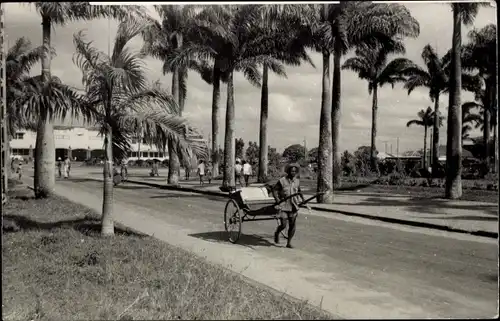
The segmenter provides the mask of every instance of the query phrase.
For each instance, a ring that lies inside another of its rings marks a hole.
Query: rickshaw
[[[274,220],[279,224],[279,217],[280,211],[276,209],[276,205],[279,205],[293,197],[300,198],[299,207],[306,206],[310,211],[310,207],[306,204],[320,195],[324,194],[323,191],[305,199],[302,193],[295,193],[277,203],[271,193],[271,188],[268,184],[260,186],[251,186],[238,189],[233,187],[228,189],[221,187],[220,191],[229,192],[229,199],[226,204],[224,212],[224,220],[225,230],[228,234],[228,238],[231,243],[237,243],[241,234],[243,222],[255,221]],[[286,239],[287,237],[282,230],[281,235]]]

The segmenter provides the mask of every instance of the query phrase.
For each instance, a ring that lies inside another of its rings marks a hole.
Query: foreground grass
[[[12,196],[3,213],[3,313],[3,320],[34,320],[144,319],[330,319],[329,315],[306,304],[272,292],[267,289],[247,282],[239,275],[209,263],[185,251],[144,235],[139,235],[117,225],[115,238],[101,238],[96,214],[88,209],[58,197],[48,200],[21,199]]]

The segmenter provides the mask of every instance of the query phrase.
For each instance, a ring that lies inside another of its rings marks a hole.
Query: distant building
[[[104,157],[104,137],[100,135],[97,128],[92,128],[65,126],[56,126],[54,129],[54,137],[56,152],[56,158],[69,156],[78,160],[82,160],[94,158],[100,158]],[[15,133],[13,138],[10,142],[11,156],[14,157],[33,158],[36,140],[36,132],[24,130],[20,130]],[[139,158],[146,160],[149,159],[156,159],[163,160],[168,159],[168,153],[165,151],[160,151],[154,146],[144,144],[144,140],[140,142],[137,138],[131,141],[131,150],[129,154],[129,160],[135,160]]]

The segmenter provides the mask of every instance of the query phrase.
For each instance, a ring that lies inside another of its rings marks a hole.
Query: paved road
[[[300,215],[295,245],[298,249],[288,250],[278,248],[272,244],[272,234],[276,225],[275,221],[249,222],[243,224],[243,236],[238,246],[248,247],[270,258],[280,258],[301,266],[306,271],[318,271],[318,278],[309,281],[319,287],[333,280],[323,280],[325,273],[334,273],[336,277],[349,283],[350,288],[358,289],[356,293],[347,291],[339,294],[369,306],[378,307],[373,318],[410,317],[491,317],[497,314],[498,284],[498,249],[495,242],[472,237],[458,237],[444,233],[420,232],[416,230],[366,222],[360,219],[348,219],[316,213],[309,215],[305,212]],[[131,184],[124,184],[115,189],[115,203],[145,208],[145,212],[180,228],[195,231],[191,236],[204,241],[215,242],[224,242],[223,223],[224,199],[189,193],[169,191]],[[102,196],[102,183],[84,179],[72,178],[71,180],[57,182],[66,188]],[[283,277],[283,282],[294,282],[287,279]],[[380,315],[380,311],[385,311],[386,315]],[[287,274],[285,266],[282,273]]]

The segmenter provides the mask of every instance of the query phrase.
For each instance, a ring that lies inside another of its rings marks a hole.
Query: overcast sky
[[[282,151],[286,146],[296,143],[302,143],[306,139],[308,148],[316,147],[318,143],[321,89],[321,56],[316,53],[310,53],[317,69],[307,65],[287,68],[288,79],[279,78],[271,74],[269,78],[269,104],[270,112],[268,140],[270,145]],[[432,105],[427,89],[418,89],[409,96],[406,91],[397,85],[394,89],[383,87],[379,92],[379,124],[377,142],[379,151],[384,151],[386,141],[389,153],[391,144],[395,154],[397,137],[400,141],[400,152],[423,148],[423,128],[406,128],[407,121],[415,118],[418,111]],[[342,113],[340,147],[351,151],[362,145],[370,145],[371,113],[371,99],[367,89],[367,83],[349,71],[342,71]],[[52,45],[56,48],[57,56],[52,62],[52,74],[59,77],[67,84],[81,88],[81,74],[72,61],[74,49],[72,38],[75,32],[86,28],[87,38],[94,41],[94,45],[107,52],[109,35],[113,38],[117,28],[117,22],[104,20],[95,20],[90,22],[71,23],[64,27],[56,26],[52,36]],[[406,5],[420,24],[420,36],[416,39],[406,39],[406,57],[422,65],[420,55],[423,47],[427,44],[434,46],[442,56],[451,46],[452,24],[452,15],[449,3],[407,3]],[[252,86],[239,74],[235,74],[236,137],[241,137],[246,141],[258,141],[260,97],[260,89]],[[184,115],[207,136],[211,131],[211,104],[212,88],[201,80],[197,74],[190,72],[188,83],[188,92]],[[31,5],[10,3],[6,5],[6,35],[11,46],[18,37],[28,37],[35,46],[41,43],[41,19]],[[170,88],[171,75],[162,75],[161,70],[161,62],[148,57],[147,66],[151,81],[160,79],[165,88]],[[491,23],[496,24],[495,7],[481,7],[473,27],[480,28]],[[221,102],[221,112],[219,141],[223,146],[226,93],[222,85]],[[441,99],[442,112],[447,115],[448,98],[445,94]],[[139,38],[130,43],[133,48],[139,50],[142,42]],[[446,143],[445,126],[441,132],[441,145]],[[473,96],[469,93],[463,93],[462,101],[471,100]],[[466,42],[469,28],[464,28],[463,37]],[[38,71],[40,67],[36,66],[34,70]]]

